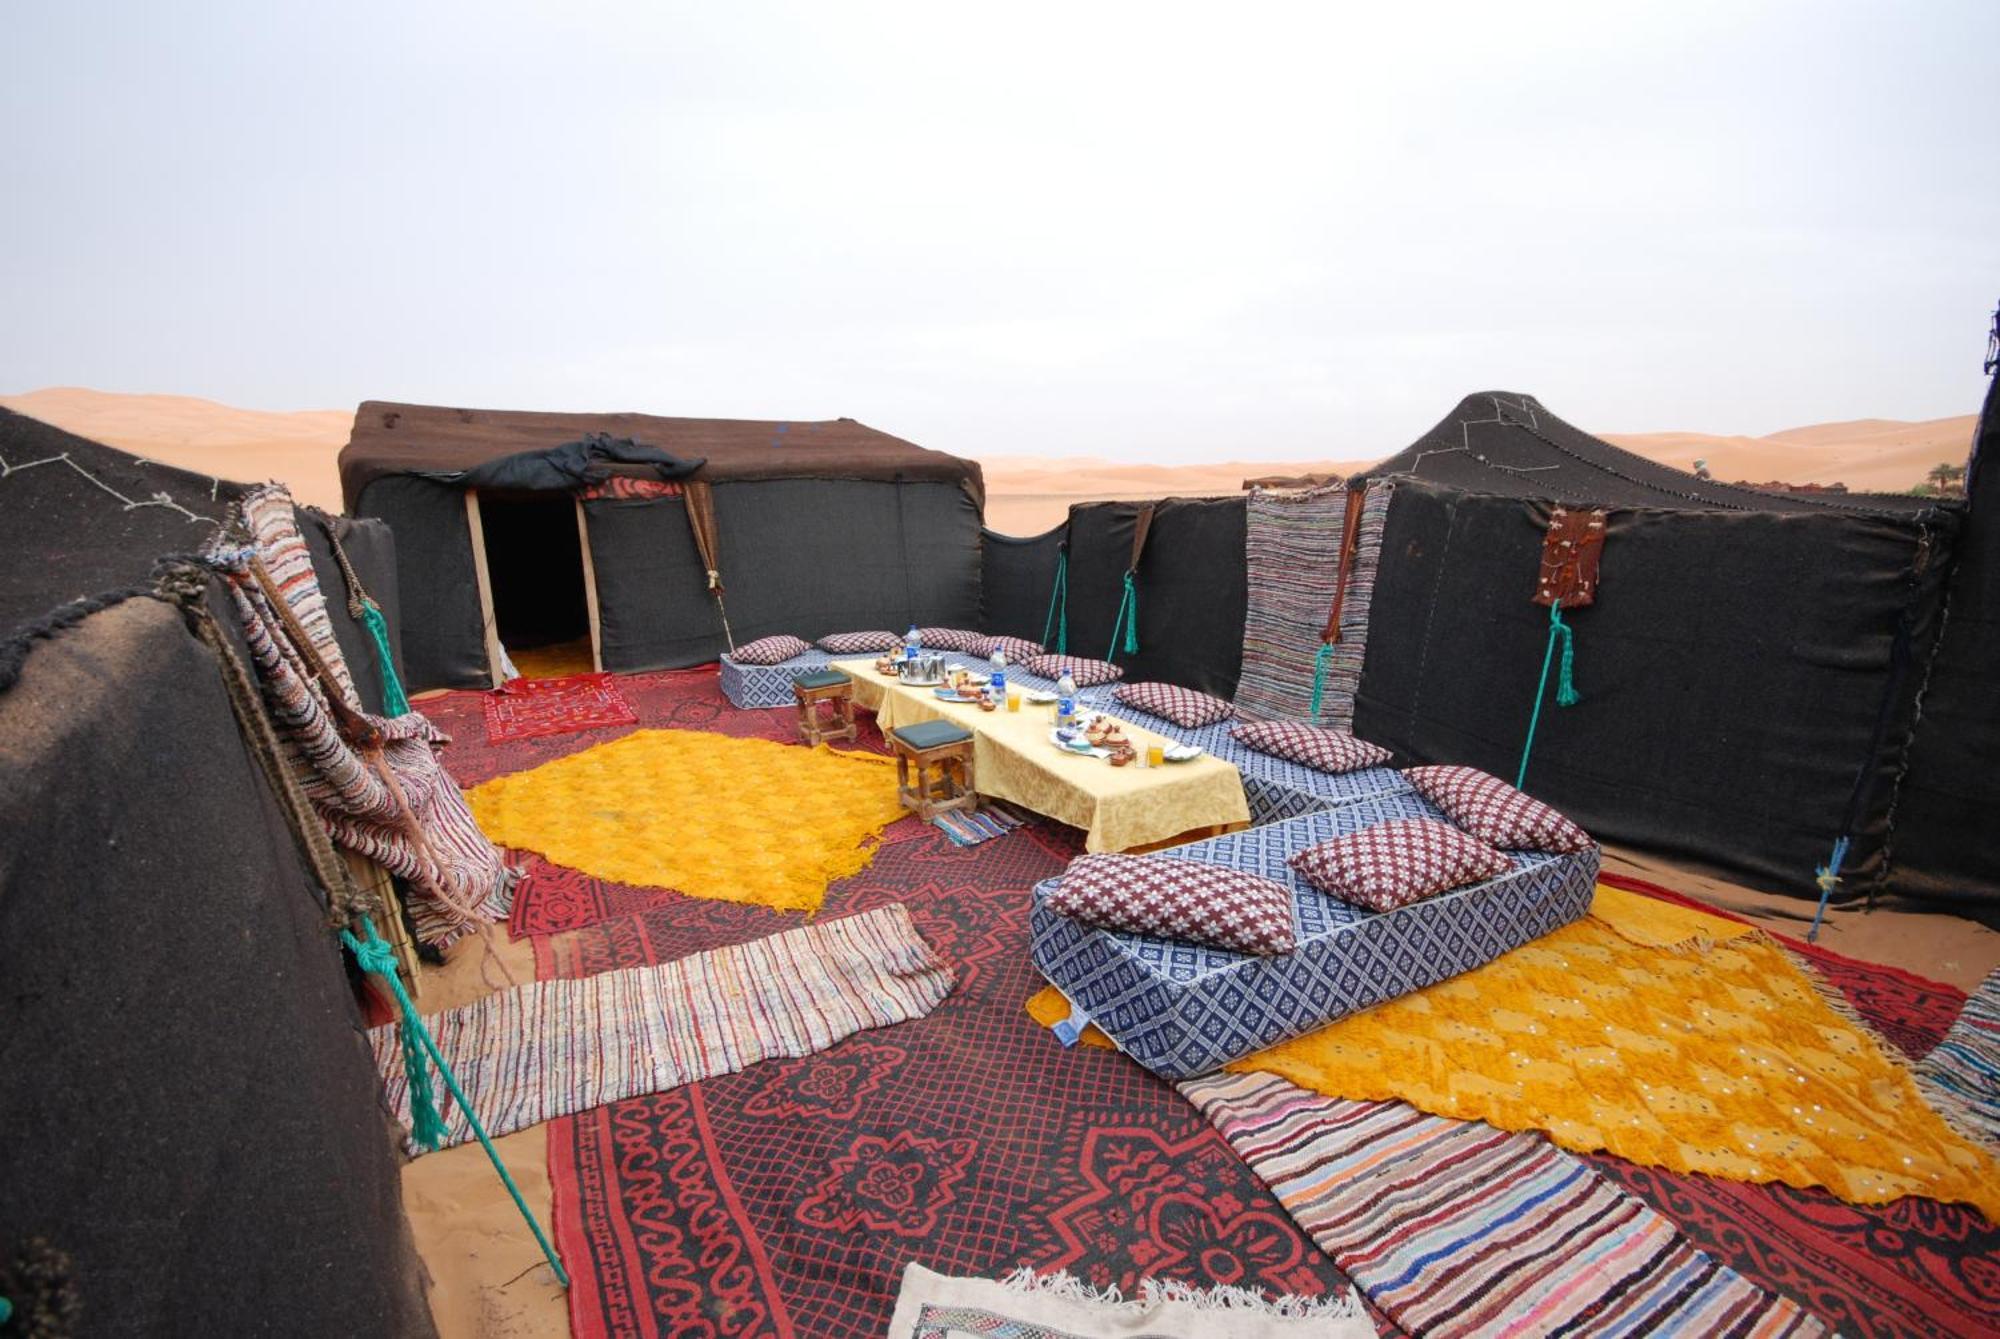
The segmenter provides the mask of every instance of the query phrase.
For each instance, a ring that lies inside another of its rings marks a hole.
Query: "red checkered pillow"
[[[1181,726],[1195,728],[1211,725],[1234,716],[1234,707],[1229,702],[1209,694],[1167,683],[1146,682],[1121,684],[1115,694],[1118,701]]]
[[[1588,833],[1557,810],[1493,776],[1473,767],[1458,765],[1411,767],[1402,773],[1412,786],[1461,828],[1502,849],[1524,849],[1563,854],[1585,851],[1595,845]]]
[[[1003,635],[983,638],[971,648],[971,653],[983,657],[990,657],[996,649],[1003,651],[1009,665],[1023,665],[1026,661],[1045,654],[1045,648],[1040,644],[1027,639]]]
[[[1393,820],[1311,846],[1293,855],[1288,863],[1306,882],[1338,899],[1381,912],[1391,911],[1456,887],[1496,877],[1512,868],[1507,857],[1486,842],[1441,822],[1422,818]]]
[[[967,653],[972,651],[975,646],[984,640],[983,635],[972,631],[937,627],[919,627],[918,632],[924,650]]]
[[[1022,666],[1028,673],[1048,680],[1059,680],[1066,669],[1071,675],[1079,688],[1090,687],[1114,682],[1123,677],[1123,668],[1106,661],[1060,655],[1051,653],[1031,658]]]
[[[1238,726],[1231,731],[1232,738],[1254,750],[1328,773],[1342,773],[1386,764],[1393,757],[1389,750],[1342,732],[1322,727],[1289,721],[1268,721]]]
[[[811,651],[811,645],[798,637],[787,635],[773,635],[739,645],[731,652],[731,657],[737,664],[760,665],[774,665]]]
[[[903,638],[894,632],[885,630],[841,633],[831,634],[820,639],[817,646],[830,653],[844,655],[861,655],[895,650],[901,647]]]
[[[1052,910],[1092,926],[1201,943],[1234,951],[1265,956],[1292,952],[1296,946],[1290,890],[1275,881],[1229,867],[1163,857],[1100,853],[1074,859],[1045,904]]]

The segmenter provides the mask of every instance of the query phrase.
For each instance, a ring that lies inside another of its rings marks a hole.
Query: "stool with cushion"
[[[973,774],[973,735],[965,728],[946,720],[935,720],[894,728],[888,737],[897,759],[899,797],[906,808],[915,810],[926,822],[940,812],[958,809],[976,811],[977,803]]]
[[[854,740],[858,738],[858,729],[855,721],[852,682],[848,675],[838,670],[823,669],[795,677],[793,683],[801,739],[808,745],[816,745],[832,740]],[[830,724],[821,712],[821,704],[830,704],[833,709]]]

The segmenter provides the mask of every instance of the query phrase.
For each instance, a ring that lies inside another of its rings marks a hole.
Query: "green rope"
[[[1311,717],[1315,722],[1320,718],[1325,683],[1334,648],[1332,643],[1322,641],[1316,654],[1311,703]]]
[[[1538,684],[1533,711],[1524,744],[1515,784],[1516,788],[1523,788],[1541,713],[1551,668],[1554,663],[1557,644],[1561,640],[1563,651],[1557,699],[1559,706],[1571,706],[1580,700],[1572,681],[1573,633],[1561,619],[1559,599],[1551,604],[1551,631]]]
[[[436,1149],[446,1133],[432,1095],[422,1056],[415,1054],[411,1045],[412,1036],[435,1066],[543,1252],[562,1287],[571,1283],[553,1248],[525,1200],[408,995],[398,973],[394,953],[375,928],[371,918],[361,917],[364,940],[343,929],[340,936],[363,970],[383,977],[388,982],[399,1005],[406,1074],[410,1075],[413,1138],[429,1149]]]
[[[10,1299],[0,1295],[0,1324],[5,1324],[13,1317],[13,1305]]]
[[[1066,549],[1059,549],[1051,600],[1042,641],[1045,647],[1051,646],[1059,654],[1067,654],[1067,572]],[[1052,632],[1057,639],[1053,642],[1049,642]]]
[[[409,712],[411,708],[396,670],[388,638],[387,624],[381,610],[372,599],[363,596],[364,621],[374,641],[382,679],[384,712],[391,717],[399,717]]]
[[[1128,655],[1138,653],[1139,647],[1136,632],[1138,613],[1135,574],[1128,570],[1123,577],[1123,592],[1112,634],[1111,644],[1107,652],[1106,660],[1113,660],[1121,649],[1120,638],[1121,629],[1123,634],[1122,650]]]

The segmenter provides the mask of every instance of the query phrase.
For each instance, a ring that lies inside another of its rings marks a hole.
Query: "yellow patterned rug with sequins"
[[[1355,1100],[1400,1100],[1437,1115],[1484,1122],[1507,1131],[1541,1130],[1573,1152],[1604,1151],[1648,1165],[1745,1181],[1821,1187],[1852,1203],[1882,1203],[1910,1194],[1970,1203],[2000,1219],[2000,1168],[1924,1103],[1907,1069],[1776,944],[1747,926],[1599,885],[1590,916],[1464,974],[1231,1063],[1232,1072],[1267,1071],[1326,1095]],[[1030,1001],[1029,1012],[1045,1023],[1068,1015],[1068,1005],[1051,988]]]
[[[647,729],[478,785],[465,793],[473,816],[492,840],[614,882],[670,888],[693,896],[804,911],[818,910],[829,883],[867,868],[882,828],[903,816],[891,758],[692,731]]]

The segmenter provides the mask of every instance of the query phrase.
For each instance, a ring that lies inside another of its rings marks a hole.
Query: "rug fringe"
[[[1138,1315],[1165,1303],[1205,1312],[1261,1315],[1279,1319],[1357,1320],[1366,1314],[1355,1292],[1318,1298],[1289,1295],[1271,1299],[1254,1290],[1219,1284],[1204,1289],[1180,1280],[1148,1278],[1141,1281],[1139,1297],[1128,1299],[1115,1284],[1099,1289],[1063,1270],[1043,1275],[1024,1265],[1000,1279],[1002,1286],[1025,1295],[1041,1295]]]

